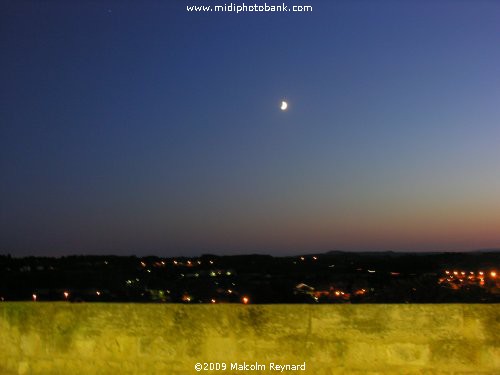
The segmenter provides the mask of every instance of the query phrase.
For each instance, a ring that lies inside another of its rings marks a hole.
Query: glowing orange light
[[[37,295],[35,294],[32,295],[33,301],[37,302],[36,301],[37,299]]]
[[[313,256],[313,260],[317,260],[317,257],[315,256]]]
[[[339,291],[335,291],[335,295],[339,296],[340,294],[340,292]]]
[[[448,275],[450,272],[447,270],[444,272]]]
[[[211,299],[211,303],[216,303],[216,300],[215,299]]]
[[[494,278],[497,276],[496,272],[494,271],[493,270],[490,274],[491,277]]]
[[[99,296],[101,295],[101,292],[100,291],[96,291],[96,295]]]
[[[479,271],[479,275],[483,275],[485,273],[483,271]]]
[[[69,295],[69,292],[65,291],[63,294],[65,299],[68,299]]]
[[[457,271],[453,271],[454,276],[455,275],[458,275],[458,272]]]
[[[302,255],[300,258],[303,262],[305,259]]]
[[[249,298],[245,296],[242,298],[242,303],[244,304],[248,304],[249,302]]]
[[[462,270],[461,275],[465,275],[465,272],[463,271]]]

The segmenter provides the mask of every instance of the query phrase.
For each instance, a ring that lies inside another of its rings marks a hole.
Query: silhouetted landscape
[[[438,303],[452,302],[500,303],[500,284],[497,277],[497,270],[500,263],[500,252],[487,250],[467,253],[415,253],[373,252],[359,253],[335,251],[326,253],[284,257],[265,255],[243,255],[221,256],[206,254],[199,257],[179,257],[175,258],[123,256],[69,256],[57,258],[41,257],[14,258],[10,256],[0,256],[0,296],[2,301],[18,300],[88,302],[149,302],[182,303]]]

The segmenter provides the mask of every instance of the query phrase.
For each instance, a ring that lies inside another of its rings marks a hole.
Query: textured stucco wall
[[[195,374],[194,365],[198,362],[216,362],[230,364],[257,363],[266,365],[266,371],[240,371],[230,370],[198,373],[227,374],[251,374],[278,373],[269,370],[269,363],[294,364],[306,362],[306,371],[285,371],[284,374],[363,374],[367,373],[422,374],[500,374],[500,305],[238,305],[106,304],[34,303],[0,303],[0,374]]]

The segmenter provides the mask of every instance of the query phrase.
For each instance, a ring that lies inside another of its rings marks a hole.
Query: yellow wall
[[[197,374],[193,366],[199,362],[217,362],[226,364],[229,370],[198,373],[227,374],[251,374],[278,373],[269,370],[269,363],[290,364],[306,364],[306,371],[284,371],[283,374],[363,374],[367,373],[422,374],[500,374],[500,305],[247,305],[99,304],[44,303],[40,302],[10,303],[2,302],[0,306],[0,374]],[[231,363],[243,364],[244,360],[248,364],[257,362],[266,366],[266,371],[240,371],[230,370]]]

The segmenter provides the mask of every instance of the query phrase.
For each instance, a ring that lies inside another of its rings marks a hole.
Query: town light
[[[244,304],[248,304],[249,302],[249,298],[245,296],[242,298],[242,303]]]
[[[33,301],[36,302],[37,300],[37,295],[36,294],[32,294]]]

